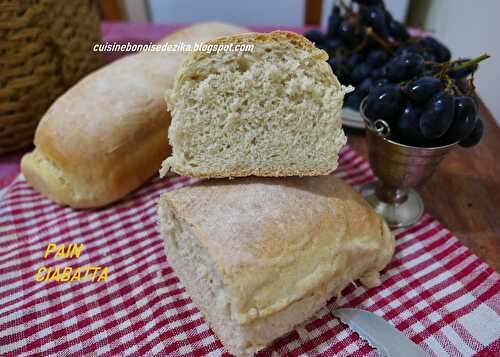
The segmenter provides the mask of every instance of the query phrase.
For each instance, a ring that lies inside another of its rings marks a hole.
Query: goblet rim
[[[382,121],[390,130],[390,126],[385,120],[381,119],[370,120],[364,112],[364,107],[366,103],[367,97],[366,95],[360,103],[359,111],[362,118],[364,122],[366,130],[368,130],[372,132],[380,138],[385,141],[390,143],[404,148],[421,150],[430,151],[436,151],[448,149],[453,147],[457,145],[459,141],[452,142],[452,143],[440,146],[426,147],[415,146],[404,144],[391,140],[384,136],[379,134],[379,133],[371,128],[372,124],[378,121]]]

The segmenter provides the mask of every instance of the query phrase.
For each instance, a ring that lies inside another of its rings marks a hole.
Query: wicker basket
[[[87,73],[97,68],[101,63],[100,57],[92,50],[92,46],[100,41],[99,16],[96,3],[91,0],[0,0],[0,153],[10,152],[31,144],[38,121],[53,101],[67,89]]]

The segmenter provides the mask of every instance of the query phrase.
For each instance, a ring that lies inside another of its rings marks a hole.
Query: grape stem
[[[491,57],[488,53],[484,53],[479,56],[475,58],[466,61],[459,64],[458,66],[450,68],[449,72],[456,72],[467,68],[475,65],[482,61],[487,59]]]

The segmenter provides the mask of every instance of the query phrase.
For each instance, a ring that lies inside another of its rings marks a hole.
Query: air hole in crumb
[[[247,60],[245,58],[241,57],[237,59],[238,71],[242,73],[246,72],[249,68],[249,64]]]
[[[197,74],[194,74],[190,76],[190,79],[196,81],[200,79],[201,77],[201,76]]]
[[[256,144],[256,138],[255,137],[251,140],[251,144],[254,145]]]
[[[266,48],[265,51],[266,52],[268,53],[272,51],[272,49],[270,48]]]

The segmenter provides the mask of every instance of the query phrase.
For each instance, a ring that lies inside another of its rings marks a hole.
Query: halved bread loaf
[[[34,137],[35,150],[23,156],[21,164],[22,173],[33,187],[54,202],[76,208],[100,207],[118,200],[139,186],[158,171],[163,160],[171,152],[165,133],[170,123],[170,116],[164,105],[163,96],[165,89],[173,87],[175,77],[185,53],[152,51],[126,56],[88,75],[57,99],[40,121]],[[227,24],[210,22],[193,25],[167,36],[160,43],[180,43],[193,44],[227,35],[247,32],[247,29]]]
[[[379,284],[379,272],[390,262],[396,241],[385,223],[371,208],[362,197],[349,186],[333,176],[319,176],[304,178],[247,178],[231,180],[213,180],[167,193],[160,198],[159,209],[160,228],[165,240],[167,258],[194,302],[229,351],[239,356],[251,355],[311,316],[329,300],[354,280],[360,278],[363,284],[371,286]]]
[[[270,33],[253,33],[231,36],[209,41],[206,45],[255,45],[252,52],[193,52],[184,61],[177,75],[173,90],[166,93],[166,100],[172,116],[169,138],[173,150],[172,155],[164,163],[161,173],[165,174],[170,168],[178,174],[202,177],[273,176],[304,176],[328,174],[336,168],[339,151],[346,141],[341,125],[341,110],[345,91],[326,62],[327,54],[302,36],[290,32],[277,31]]]

